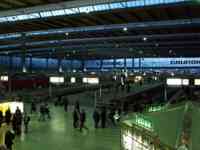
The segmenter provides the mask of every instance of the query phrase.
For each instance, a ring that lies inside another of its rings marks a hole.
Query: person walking
[[[8,109],[5,113],[5,120],[8,125],[9,125],[9,122],[10,124],[12,114],[11,113],[10,108],[8,108]]]
[[[103,107],[101,113],[101,127],[104,128],[106,127],[106,109],[107,108]]]
[[[30,120],[30,116],[29,115],[25,113],[24,117],[24,121],[25,133],[28,133],[28,127]]]
[[[93,113],[93,117],[94,123],[95,128],[98,128],[99,121],[100,119],[100,115],[98,111],[97,110],[96,108]]]
[[[85,125],[86,118],[86,114],[84,109],[82,109],[80,113],[80,131],[81,133],[83,128],[88,130],[88,129]]]
[[[64,109],[66,113],[68,110],[68,102],[69,104],[68,99],[67,97],[64,101]]]
[[[79,114],[76,108],[74,108],[73,115],[73,127],[76,128],[78,127]]]
[[[31,104],[31,114],[34,112],[38,111],[37,110],[35,102],[35,100],[33,100]]]
[[[8,130],[5,135],[5,144],[8,150],[12,150],[13,141],[15,137],[15,134],[13,133],[9,130]]]

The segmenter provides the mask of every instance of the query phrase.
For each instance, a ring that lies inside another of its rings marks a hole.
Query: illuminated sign
[[[151,106],[148,110],[149,112],[153,112],[160,111],[164,108],[161,106]]]
[[[135,79],[134,80],[136,83],[142,80],[144,78],[141,76],[135,76]]]
[[[83,83],[92,84],[99,84],[99,78],[93,77],[84,77],[82,80]]]
[[[189,79],[182,79],[182,85],[186,85],[185,86],[189,85]]]
[[[70,82],[72,83],[76,83],[76,78],[75,77],[71,77]]]
[[[3,81],[8,81],[8,76],[0,76],[0,80]]]
[[[173,78],[168,78],[167,81],[167,85],[172,86],[182,86],[183,85],[184,86],[188,86],[189,84],[189,79]]]
[[[50,83],[61,84],[59,83],[64,83],[64,77],[50,77]]]
[[[194,85],[195,85],[199,86],[200,84],[200,79],[195,79],[194,81]]]
[[[153,126],[151,121],[144,118],[144,117],[136,115],[136,120],[135,121],[136,125],[137,125],[144,128],[152,131],[153,130]]]

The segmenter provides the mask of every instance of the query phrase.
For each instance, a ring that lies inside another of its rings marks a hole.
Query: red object
[[[49,83],[49,78],[44,75],[38,75],[22,74],[15,74],[13,75],[8,79],[12,81],[6,81],[2,82],[4,86],[5,86],[7,90],[9,86],[9,82],[11,82],[11,84],[12,90],[27,89],[37,88],[42,87],[40,88],[48,87]]]

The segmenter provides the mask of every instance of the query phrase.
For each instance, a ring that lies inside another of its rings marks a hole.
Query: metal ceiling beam
[[[54,34],[63,34],[67,32],[69,33],[72,32],[95,32],[107,30],[121,30],[125,27],[129,29],[140,30],[148,29],[153,28],[159,29],[164,28],[170,28],[183,27],[187,27],[196,25],[200,25],[200,18],[196,18],[194,19],[180,19],[176,20],[158,21],[151,21],[147,22],[131,23],[121,24],[103,25],[96,26],[80,27],[70,28],[54,29],[37,31],[27,32],[24,34],[27,36],[47,35]]]
[[[118,24],[106,25],[92,26],[80,27],[66,28],[56,29],[44,30],[36,31],[24,32],[23,34],[28,37],[31,36],[38,36],[60,34],[70,33],[79,32],[95,32],[106,31],[121,30],[125,27],[129,29],[137,30],[156,29],[160,29],[165,28],[163,29],[170,28],[184,27],[199,26],[200,24],[200,18],[196,18],[194,19],[180,19],[176,20],[158,21],[144,22],[134,23]],[[0,40],[7,39],[7,34],[0,34]],[[13,34],[9,33],[9,35],[14,35],[8,39],[15,38],[15,34],[22,34],[20,33],[13,33]]]
[[[91,45],[93,42],[93,44],[96,43],[95,46],[99,46],[96,44],[99,44],[103,46],[107,46],[105,42],[118,42],[118,44],[123,43],[128,43],[130,42],[134,44],[135,45],[145,45],[147,46],[158,43],[160,45],[197,45],[200,43],[199,40],[196,39],[197,37],[200,38],[200,33],[182,33],[178,34],[166,34],[162,35],[158,34],[154,35],[146,35],[130,36],[110,37],[91,38],[77,39],[56,40],[45,41],[37,42],[26,42],[25,44],[27,48],[32,47],[46,46],[51,47],[56,45],[57,46],[69,45],[69,46],[74,44],[75,45],[79,44],[79,46],[82,42],[83,46],[86,46],[86,42]],[[0,45],[0,49],[4,49],[5,50],[10,49],[14,49],[21,48],[22,44],[11,44],[9,45]],[[157,42],[155,41],[156,39],[163,40],[169,39],[173,39],[173,41],[161,41]],[[146,43],[142,40],[145,36],[147,39]],[[133,43],[134,40],[141,40],[141,42],[139,42]],[[178,41],[177,40],[181,39],[184,38],[184,40]],[[186,41],[186,39],[190,40],[191,41]],[[194,40],[190,39],[193,38],[194,38]]]

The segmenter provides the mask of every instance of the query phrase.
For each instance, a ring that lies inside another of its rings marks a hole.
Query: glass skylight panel
[[[40,18],[45,18],[55,16],[69,15],[73,14],[86,13],[97,11],[104,11],[114,9],[130,8],[135,7],[139,7],[152,5],[163,4],[174,3],[188,1],[190,0],[130,0],[132,1],[117,2],[113,3],[109,3],[93,5],[77,7],[75,8],[63,9],[48,11],[44,11],[36,13],[26,14],[18,15],[14,16],[10,16],[0,17],[0,23],[5,22],[13,22],[23,20],[35,19]]]
[[[40,16],[43,18],[49,17],[53,16],[52,11],[46,11],[44,12],[40,12]]]
[[[67,14],[66,13],[64,9],[60,10],[58,10],[52,11],[53,16],[59,16]]]
[[[119,3],[111,3],[110,6],[111,9],[116,9],[123,8],[123,6]]]
[[[76,14],[80,13],[79,8],[71,8],[71,9],[74,13],[75,14]]]
[[[7,22],[8,21],[6,17],[1,17],[0,20],[0,22]]]
[[[127,3],[127,7],[134,7],[135,6],[135,2],[133,1],[127,1],[129,2],[125,2]]]
[[[85,7],[80,7],[79,9],[81,14],[82,13],[87,13],[95,11],[93,10],[93,6],[83,6]]]
[[[65,12],[67,15],[74,14],[76,13],[72,10],[70,9],[65,9]]]
[[[95,11],[98,11],[109,10],[109,4],[101,4],[99,5],[95,5],[94,7]]]

